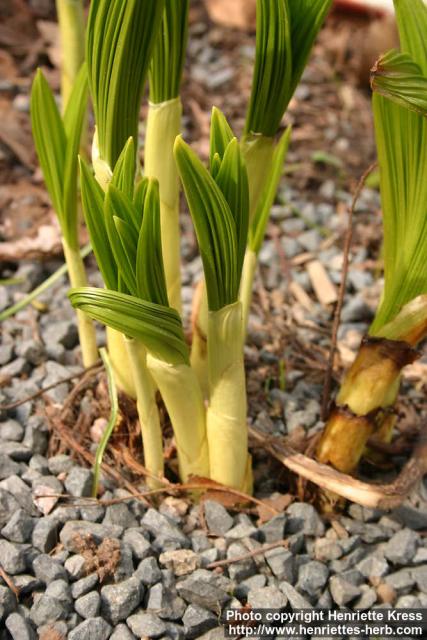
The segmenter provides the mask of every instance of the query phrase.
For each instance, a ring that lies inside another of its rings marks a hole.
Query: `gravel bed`
[[[332,523],[322,518],[309,503],[293,503],[283,513],[260,525],[246,514],[229,512],[219,503],[208,501],[197,507],[182,499],[166,497],[157,509],[148,508],[103,476],[103,501],[122,500],[105,505],[84,501],[91,491],[92,473],[64,454],[48,458],[49,428],[41,400],[34,400],[9,411],[0,409],[0,565],[20,593],[18,600],[4,579],[0,578],[0,640],[68,639],[73,640],[130,640],[136,638],[223,638],[218,619],[221,609],[249,604],[253,607],[369,609],[373,607],[427,607],[427,540],[419,532],[427,528],[427,490],[425,485],[398,510],[387,513],[352,505]],[[65,295],[67,287],[64,279],[39,300],[48,306],[48,312],[30,307],[3,323],[0,351],[0,400],[3,404],[17,401],[80,370],[76,325]],[[334,244],[328,247],[318,229],[327,222],[332,231],[342,223],[330,203],[313,208],[297,201],[291,190],[282,193],[288,204],[274,207],[273,218],[284,234],[281,239],[288,259],[308,251],[324,265],[331,281],[337,284],[342,253]],[[287,371],[287,386],[268,389],[266,407],[251,403],[251,421],[259,428],[275,434],[290,434],[303,427],[309,434],[320,429],[320,385],[305,379],[304,372],[294,368]],[[340,331],[340,344],[354,353],[369,321],[378,289],[369,273],[357,268],[369,255],[360,247],[353,257]],[[264,347],[269,338],[255,304],[246,354],[249,384],[258,367],[278,364],[279,354]],[[273,239],[267,240],[260,257],[262,283],[267,291],[284,291],[288,285],[281,272]],[[319,324],[330,322],[330,313],[317,302],[305,266],[291,263],[291,275],[312,300],[312,311],[301,310],[295,300],[292,309]],[[201,271],[200,259],[194,256],[188,230],[183,235],[183,250],[187,261],[183,274],[185,307],[188,312],[192,288]],[[16,274],[32,288],[46,276],[46,267],[30,263],[22,265]],[[47,402],[61,407],[70,391],[70,383],[62,383],[45,394]],[[300,327],[297,335],[303,341],[327,347],[330,339],[307,327]],[[1,308],[21,298],[23,288],[0,287]],[[378,205],[378,194],[366,188],[359,205],[360,211],[373,211]],[[287,538],[288,547],[278,546],[262,554],[248,555],[265,545]],[[257,491],[265,498],[270,493],[268,480]],[[227,559],[231,561],[220,568],[209,568],[212,563]],[[417,394],[409,385],[405,392],[416,400]],[[92,284],[101,284],[95,271],[91,276]],[[104,342],[104,330],[99,329],[99,343]],[[72,495],[76,500],[48,496]],[[271,405],[281,409],[271,413]],[[246,554],[245,560],[232,560]]]

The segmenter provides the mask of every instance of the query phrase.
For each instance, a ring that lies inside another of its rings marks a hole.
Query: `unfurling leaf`
[[[393,50],[381,57],[375,64],[371,71],[371,87],[373,91],[378,93],[402,106],[414,111],[427,118],[427,77],[424,76],[420,68],[408,54],[398,52]]]

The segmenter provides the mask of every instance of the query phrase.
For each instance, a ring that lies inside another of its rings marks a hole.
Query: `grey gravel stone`
[[[310,596],[316,596],[321,591],[328,581],[329,573],[327,566],[317,561],[310,561],[300,567],[298,575],[298,587]]]
[[[64,566],[71,580],[78,580],[83,577],[86,573],[86,561],[84,557],[80,554],[76,554],[71,556],[65,561]]]
[[[183,619],[185,634],[185,638],[194,638],[199,637],[199,635],[210,630],[218,625],[218,617],[210,611],[204,609],[198,605],[190,604],[187,608],[184,614]]]
[[[45,593],[48,597],[54,598],[64,604],[64,606],[68,606],[71,614],[72,606],[72,597],[70,588],[67,581],[62,579],[58,579],[48,584]]]
[[[125,624],[120,624],[115,626],[114,630],[109,640],[137,640],[135,636]]]
[[[225,533],[225,540],[239,540],[243,538],[247,538],[251,536],[255,537],[258,533],[256,527],[250,522],[241,522],[235,526]]]
[[[0,622],[16,609],[17,603],[16,599],[14,595],[8,587],[0,585]]]
[[[361,589],[344,579],[340,576],[337,575],[330,578],[329,585],[330,591],[333,599],[336,604],[340,606],[344,606],[361,595]]]
[[[282,591],[281,592],[277,586],[267,586],[265,587],[251,589],[248,594],[247,599],[248,603],[254,608],[260,608],[281,609],[287,606],[287,598]]]
[[[36,514],[36,512],[32,500],[31,492],[27,484],[18,476],[14,475],[0,482],[0,488],[10,493],[28,514]]]
[[[49,471],[48,465],[48,461],[46,457],[40,454],[34,454],[29,462],[29,468],[43,475],[48,475]]]
[[[7,455],[0,453],[0,481],[12,475],[20,475],[21,469],[18,463],[14,461]],[[3,443],[2,446],[3,449]]]
[[[9,419],[0,423],[0,440],[5,440],[19,442],[21,441],[24,435],[24,429],[20,423],[13,419]]]
[[[296,533],[301,531],[308,536],[323,536],[325,529],[325,527],[320,517],[312,505],[304,503],[293,503],[288,508],[286,512],[287,518],[286,529],[286,533]]]
[[[215,501],[208,500],[203,503],[205,517],[207,526],[210,532],[219,536],[223,536],[233,525],[234,521],[223,505]]]
[[[52,475],[58,475],[62,473],[68,473],[74,465],[74,463],[70,456],[63,454],[59,454],[48,458],[48,464],[49,470]]]
[[[17,509],[8,522],[1,531],[2,536],[12,542],[25,543],[30,541],[34,523],[34,519],[29,516],[23,509]]]
[[[372,608],[372,606],[376,603],[377,599],[377,594],[375,590],[368,585],[362,585],[361,588],[362,593],[360,597],[356,600],[352,606],[356,610],[368,610]]]
[[[6,620],[5,625],[10,634],[12,640],[36,640],[36,634],[31,626],[23,616],[17,613],[13,613],[8,616]]]
[[[10,456],[14,461],[19,462],[27,462],[32,456],[34,452],[31,449],[31,448],[22,443],[16,443],[11,441],[7,441],[2,443],[2,453],[6,456]]]
[[[269,567],[275,576],[281,581],[285,581],[294,584],[295,582],[295,567],[294,558],[291,552],[282,548],[275,548],[265,553],[265,558]]]
[[[43,341],[48,345],[54,343],[62,344],[66,349],[72,349],[78,344],[78,334],[76,324],[72,321],[67,320],[64,321],[49,323],[42,333]]]
[[[185,603],[181,597],[177,596],[176,591],[164,584],[159,583],[150,588],[146,605],[146,609],[155,612],[160,618],[175,621],[181,619],[186,607]]]
[[[266,543],[272,543],[284,539],[284,535],[286,519],[286,514],[279,514],[261,526],[258,530],[259,531],[261,540]]]
[[[152,557],[147,557],[141,561],[135,573],[135,574],[145,585],[150,586],[158,582],[162,579],[162,573],[158,565],[156,558]]]
[[[152,554],[152,550],[151,545],[149,542],[139,530],[130,528],[126,530],[123,536],[123,542],[127,544],[131,549],[134,557],[138,560],[142,560],[146,558]]]
[[[251,590],[257,590],[265,587],[267,580],[266,576],[263,574],[256,574],[239,583],[236,587],[234,593],[236,597],[240,600],[247,598],[248,594]]]
[[[25,428],[25,433],[23,443],[25,445],[31,449],[32,455],[36,453],[44,455],[46,454],[49,437],[49,428],[45,419],[40,416],[31,416],[28,421]]]
[[[101,589],[101,607],[102,615],[110,621],[114,625],[121,621],[126,619],[136,608],[141,603],[144,593],[144,589],[140,581],[137,578],[133,577],[115,585],[107,585]]]
[[[217,612],[221,610],[221,608],[230,598],[227,592],[223,589],[215,584],[215,576],[210,577],[208,582],[207,577],[202,570],[198,570],[182,582],[178,582],[176,588],[179,595],[187,602],[191,604],[196,604],[204,608]]]
[[[125,503],[117,503],[107,507],[104,518],[103,523],[112,524],[116,524],[121,526],[127,529],[138,526],[138,522]]]
[[[385,576],[389,571],[389,566],[386,560],[378,554],[370,554],[363,559],[358,563],[357,563],[356,567],[366,578],[381,577]]]
[[[103,520],[105,513],[105,507],[99,504],[87,504],[80,506],[80,513],[82,519],[90,522],[100,522]]]
[[[284,581],[279,584],[279,587],[282,592],[288,599],[289,603],[293,609],[311,609],[313,608],[309,601],[300,594],[290,583]]]
[[[166,631],[166,625],[159,617],[152,613],[138,612],[128,618],[127,623],[133,633],[139,638],[160,638]]]
[[[417,587],[422,593],[427,594],[427,565],[419,567],[412,570],[412,575],[416,581]]]
[[[320,561],[327,562],[333,560],[339,559],[343,554],[343,550],[341,546],[337,541],[331,540],[327,538],[319,538],[315,540],[314,553],[315,559]]]
[[[384,556],[394,564],[400,565],[404,565],[410,562],[415,554],[419,541],[418,535],[410,529],[403,529],[395,534],[392,537],[385,546],[384,551]]]
[[[19,378],[23,374],[30,372],[30,364],[22,357],[18,357],[0,368],[0,376],[6,378]]]
[[[66,570],[57,560],[46,554],[41,554],[36,557],[33,562],[33,569],[36,577],[47,585],[52,581],[60,579],[67,581],[68,579]]]
[[[367,321],[371,319],[373,314],[371,309],[362,298],[358,296],[354,296],[349,299],[344,305],[342,310],[341,319],[343,323],[347,323],[363,321]]]
[[[252,558],[248,558],[244,560],[234,562],[228,566],[228,572],[231,579],[238,582],[253,575],[256,571],[256,566]],[[234,542],[227,548],[227,559],[233,559],[248,554],[248,549],[242,544],[238,542]]]
[[[74,606],[76,611],[81,617],[85,619],[92,618],[97,616],[100,610],[100,602],[101,602],[99,593],[96,591],[90,591],[90,592],[82,596],[75,601]]]
[[[93,537],[94,541],[99,544],[106,538],[119,538],[122,534],[123,528],[117,525],[110,525],[87,522],[78,520],[79,521],[70,521],[65,524],[60,533],[60,540],[67,550],[79,553],[79,545],[76,541],[76,535],[79,534],[83,536],[89,535]]]
[[[86,620],[73,629],[68,636],[68,640],[108,640],[110,637],[112,629],[110,625],[101,617],[94,617]]]
[[[30,575],[24,574],[20,574],[14,577],[14,582],[15,586],[20,590],[20,594],[24,595],[32,592],[41,588],[43,585],[42,581],[35,577]]]
[[[31,364],[36,366],[42,363],[46,358],[46,351],[44,345],[39,341],[34,339],[31,339],[20,342],[16,345],[16,354],[22,357]]]
[[[43,594],[36,600],[31,608],[30,613],[31,619],[37,627],[59,620],[65,620],[69,613],[69,607],[68,603],[58,600],[45,594]]]
[[[173,541],[184,547],[189,547],[189,540],[169,518],[153,509],[148,509],[141,521],[141,525],[146,529],[154,536],[158,537],[160,533],[166,540]]]
[[[25,572],[26,564],[24,548],[16,543],[12,543],[6,540],[0,540],[0,564],[6,573],[13,575]]]
[[[71,585],[71,591],[72,597],[76,600],[90,591],[97,585],[98,581],[98,577],[96,573],[94,573],[82,578]]]
[[[403,595],[409,593],[414,585],[415,579],[412,572],[406,569],[402,569],[385,577],[385,582],[391,586],[392,586],[398,595]]]
[[[56,545],[58,541],[58,523],[55,518],[45,517],[37,521],[34,527],[32,535],[32,543],[34,547],[43,553],[49,553]]]
[[[2,344],[4,345],[0,345],[0,366],[7,364],[13,357],[14,353],[14,349],[12,344]]]
[[[91,495],[92,484],[93,480],[93,475],[91,470],[76,466],[70,470],[64,483],[67,492],[73,496],[78,497],[87,497]]]

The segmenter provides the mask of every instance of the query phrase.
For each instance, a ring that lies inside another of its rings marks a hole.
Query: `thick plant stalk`
[[[130,361],[123,334],[108,326],[106,329],[108,353],[114,373],[115,381],[119,389],[124,392],[132,398],[136,399],[137,395]],[[142,361],[142,366],[145,366]]]
[[[150,102],[148,114],[145,149],[144,170],[146,176],[156,178],[159,182],[162,249],[169,305],[180,313],[182,309],[181,296],[180,251],[179,214],[179,190],[178,175],[173,154],[173,145],[181,129],[182,104],[179,97],[160,103],[154,103]]]
[[[261,194],[265,188],[270,172],[275,147],[273,138],[261,135],[249,135],[244,138],[241,145],[246,164],[248,175],[250,211],[249,217],[251,221],[255,214]],[[200,295],[200,302],[196,311],[193,324],[193,337],[191,353],[191,362],[196,371],[201,387],[205,390],[207,385],[208,371],[207,357],[208,313],[207,299],[204,281],[201,285],[203,291]],[[241,282],[240,297],[242,304],[242,319],[244,330],[246,334],[254,280],[257,264],[257,255],[248,247],[246,252]]]
[[[250,461],[248,451],[248,441],[246,387],[243,354],[242,307],[240,301],[209,313],[208,349],[209,353],[209,382],[210,396],[207,414],[207,429],[211,479],[239,490],[250,491],[252,482]]]
[[[156,388],[146,367],[142,367],[141,363],[145,361],[147,356],[146,351],[142,344],[134,339],[125,337],[124,341],[126,346],[130,368],[136,392],[137,408],[140,423],[144,452],[144,461],[146,469],[155,477],[147,476],[147,483],[149,487],[155,489],[162,485],[160,480],[164,475],[163,442],[158,409],[156,401]]]
[[[242,304],[242,324],[244,332],[246,334],[251,303],[252,299],[253,283],[257,266],[257,254],[248,247],[246,251],[242,274],[240,297]]]
[[[61,64],[61,85],[62,107],[64,113],[73,86],[78,72],[84,60],[85,52],[85,25],[82,0],[56,0],[56,4],[59,26],[62,51]]]
[[[209,391],[208,372],[207,361],[208,357],[207,348],[208,322],[208,308],[205,281],[201,280],[197,286],[193,301],[192,326],[192,339],[190,360],[192,368],[196,375],[204,397],[208,399]]]
[[[96,340],[96,332],[92,321],[84,312],[77,310],[77,318],[79,338],[82,354],[83,363],[86,368],[93,365],[99,358]],[[87,277],[79,247],[71,247],[64,237],[63,242],[63,247],[65,259],[68,269],[71,288],[87,286]]]
[[[353,364],[345,376],[334,407],[325,428],[316,453],[318,460],[323,463],[329,463],[343,473],[352,473],[358,465],[370,436],[374,434],[379,435],[383,441],[390,439],[394,423],[393,407],[398,394],[402,369],[420,356],[414,347],[427,335],[427,295],[422,295],[406,305],[394,320],[383,327],[376,336],[368,336],[363,340],[358,354]]]
[[[196,476],[209,477],[209,465],[208,444],[206,434],[206,413],[202,393],[194,372],[188,364],[171,364],[148,353],[147,360],[147,366],[157,385],[164,401],[173,427],[177,449],[180,475],[182,481],[186,481],[192,475]]]

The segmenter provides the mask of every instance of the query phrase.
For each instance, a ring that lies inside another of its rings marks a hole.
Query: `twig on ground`
[[[341,279],[338,295],[338,299],[335,307],[332,330],[330,352],[324,381],[322,401],[321,416],[322,420],[326,421],[328,414],[330,398],[332,374],[337,343],[337,339],[345,293],[349,264],[349,258],[353,235],[353,218],[356,205],[367,178],[376,167],[377,163],[375,162],[368,167],[358,182],[349,211],[347,230],[345,236],[343,255],[343,263]]]
[[[70,382],[75,379],[84,376],[90,372],[91,376],[98,372],[93,369],[97,369],[101,370],[101,361],[97,361],[97,362],[83,370],[79,372],[69,376],[61,379],[39,390],[33,394],[23,399],[10,404],[2,405],[2,409],[6,411],[14,409],[41,396],[48,391],[64,383]]]
[[[17,587],[15,585],[10,577],[5,571],[1,565],[0,566],[0,576],[4,581],[9,588],[14,594],[18,601],[20,593],[20,589]]]
[[[387,484],[372,484],[360,481],[355,478],[337,471],[328,465],[322,464],[302,454],[297,452],[279,438],[268,438],[250,426],[249,432],[264,448],[287,468],[317,485],[342,497],[364,506],[371,508],[390,509],[395,508],[401,504],[427,471],[427,422],[421,430],[418,443],[414,449],[411,459],[407,462],[394,482]]]
[[[242,555],[217,561],[211,563],[206,566],[207,569],[214,569],[220,567],[227,566],[231,564],[243,561],[265,553],[273,549],[280,547],[288,547],[288,540],[283,540],[272,543],[268,544]]]

